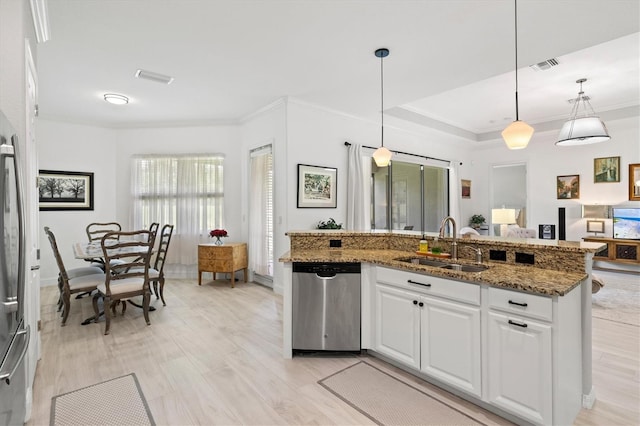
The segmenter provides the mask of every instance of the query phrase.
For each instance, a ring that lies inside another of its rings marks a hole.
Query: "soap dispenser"
[[[419,243],[419,251],[423,253],[429,252],[428,251],[428,243],[424,235],[423,236]]]

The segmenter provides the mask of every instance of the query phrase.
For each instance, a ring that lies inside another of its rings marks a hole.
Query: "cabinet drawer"
[[[536,295],[499,288],[489,287],[489,304],[490,308],[525,316],[541,319],[547,321],[552,321],[552,301],[551,297]]]
[[[395,286],[399,288],[407,289],[429,295],[442,297],[467,303],[476,305],[480,305],[480,286],[476,284],[467,283],[459,281],[387,268],[376,267],[377,281]]]

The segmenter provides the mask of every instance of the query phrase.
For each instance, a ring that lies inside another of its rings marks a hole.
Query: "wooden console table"
[[[584,237],[583,240],[587,242],[595,242],[607,244],[606,248],[594,254],[594,260],[628,264],[640,264],[640,240],[617,239],[605,237]]]
[[[198,265],[199,277],[198,284],[201,285],[202,272],[212,272],[215,281],[217,272],[231,274],[231,281],[232,289],[235,285],[235,272],[242,269],[244,273],[244,282],[247,282],[248,266],[247,243],[231,243],[222,245],[208,244],[198,244]]]

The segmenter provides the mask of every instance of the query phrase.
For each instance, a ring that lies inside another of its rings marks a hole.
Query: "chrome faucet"
[[[457,227],[454,217],[448,216],[442,220],[439,231],[439,238],[443,238],[444,236],[447,222],[451,222],[452,228],[451,256],[452,260],[457,260],[457,240],[456,242],[457,236]]]

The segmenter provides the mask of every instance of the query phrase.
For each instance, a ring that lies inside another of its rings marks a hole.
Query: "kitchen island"
[[[362,349],[477,404],[518,422],[524,421],[536,424],[570,424],[582,406],[590,407],[595,399],[591,382],[591,268],[593,253],[601,248],[602,244],[541,240],[509,239],[490,237],[457,240],[459,259],[442,262],[466,265],[474,264],[478,248],[483,252],[486,269],[478,272],[468,272],[410,262],[414,258],[421,258],[417,251],[420,235],[384,233],[326,232],[290,232],[291,250],[279,259],[285,263],[283,326],[283,354],[286,359],[293,355],[291,344],[291,262],[357,262],[362,264],[361,335]],[[450,250],[452,239],[430,236],[429,246],[439,245],[446,254]]]

